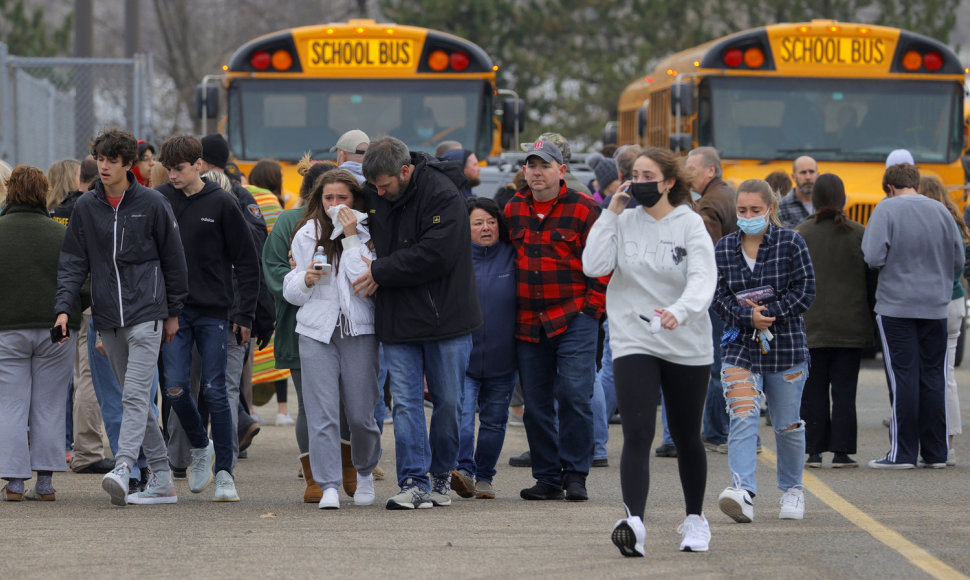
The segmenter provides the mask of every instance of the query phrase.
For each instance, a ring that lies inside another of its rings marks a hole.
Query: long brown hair
[[[672,178],[676,181],[667,194],[668,201],[672,206],[683,205],[694,206],[690,192],[689,181],[683,167],[680,158],[668,149],[657,147],[650,147],[638,154],[636,158],[645,157],[657,164],[663,176],[662,182]]]
[[[964,244],[970,243],[970,231],[964,221],[955,202],[952,201],[946,194],[946,189],[942,182],[935,176],[926,175],[920,177],[918,189],[919,193],[943,204],[947,209],[955,221],[960,231]]]
[[[847,230],[852,227],[848,224],[849,219],[844,210],[846,199],[844,185],[841,179],[835,174],[828,173],[818,176],[812,192],[812,203],[815,211],[814,220],[816,224],[825,219],[833,219],[837,230]]]
[[[294,228],[291,238],[308,222],[314,222],[316,230],[316,246],[322,246],[329,262],[337,268],[342,251],[342,245],[339,239],[331,240],[330,238],[334,230],[332,220],[324,209],[322,198],[324,187],[328,184],[344,184],[353,196],[352,209],[364,211],[364,203],[363,190],[356,177],[347,170],[335,169],[322,174],[315,182],[308,199],[305,212]]]

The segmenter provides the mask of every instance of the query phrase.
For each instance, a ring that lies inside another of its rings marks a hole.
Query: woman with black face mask
[[[649,453],[655,430],[658,400],[662,390],[667,409],[668,425],[675,444],[687,516],[678,529],[682,536],[680,547],[682,551],[707,551],[711,533],[702,509],[707,473],[706,452],[699,435],[713,356],[710,320],[707,313],[717,283],[714,250],[702,218],[691,209],[689,185],[677,156],[665,149],[648,148],[634,160],[631,182],[624,183],[591,229],[582,258],[586,276],[612,275],[606,295],[614,362],[616,393],[624,437],[620,471],[622,493],[628,517],[617,521],[611,538],[624,556],[643,556],[645,502],[649,485]],[[642,207],[625,209],[632,195]]]

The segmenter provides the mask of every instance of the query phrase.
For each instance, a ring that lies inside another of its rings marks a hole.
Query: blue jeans
[[[97,398],[110,448],[115,457],[118,452],[118,441],[120,433],[122,417],[122,389],[116,379],[107,356],[101,353],[96,349],[97,339],[97,333],[92,319],[87,330],[88,334],[87,344],[89,363],[93,386]],[[140,469],[148,466],[144,452],[140,452],[136,465],[131,468],[130,477],[140,480]],[[156,369],[155,377],[151,391],[152,411],[158,416],[158,409],[155,403],[158,385],[158,374]]]
[[[459,405],[462,386],[472,346],[472,338],[469,334],[454,339],[402,344],[384,344],[383,349],[390,380],[390,388],[393,399],[393,414],[398,485],[402,485],[408,479],[425,491],[430,492],[429,474],[448,474],[456,467],[459,442]],[[426,424],[424,406],[424,378],[434,405],[430,423],[430,434]]]
[[[191,308],[184,308],[179,317],[179,328],[172,342],[162,345],[163,370],[165,379],[165,394],[186,433],[193,448],[206,448],[209,441],[201,416],[191,394],[190,374],[192,363],[193,345],[197,348],[200,356],[203,384],[201,388],[211,421],[211,430],[215,453],[215,471],[226,471],[231,474],[233,465],[233,426],[226,385],[227,349],[227,320],[199,315]]]
[[[571,321],[566,331],[552,338],[543,336],[538,343],[517,341],[517,351],[525,408],[524,422],[532,459],[532,472],[535,479],[545,484],[560,487],[564,473],[588,474],[593,454],[593,414],[591,402],[595,377],[595,361],[598,320],[580,313]],[[559,428],[556,428],[557,404]]]
[[[594,381],[592,405],[594,420],[594,444],[593,459],[603,459],[608,457],[607,448],[609,437],[609,420],[616,411],[616,401],[615,386],[613,380],[613,367],[612,352],[609,342],[609,328],[608,321],[603,321],[603,327],[605,335],[600,367]]]
[[[702,438],[715,444],[723,444],[727,442],[729,427],[729,421],[727,411],[727,405],[725,400],[721,383],[721,347],[720,342],[724,329],[724,323],[713,310],[709,310],[709,316],[711,321],[714,350],[714,362],[711,368],[711,375],[703,417]]]
[[[777,454],[777,479],[779,489],[786,491],[791,488],[801,486],[805,447],[805,425],[800,416],[802,392],[808,375],[808,362],[802,362],[781,372],[761,374],[727,364],[722,364],[721,379],[724,386],[724,395],[730,409],[730,432],[728,440],[729,466],[733,476],[740,479],[740,487],[753,493],[757,492],[755,477],[757,436],[762,401],[767,395],[767,404],[775,435]]]
[[[496,474],[495,466],[501,453],[504,442],[509,411],[509,404],[515,385],[516,374],[514,372],[501,377],[478,379],[465,375],[461,400],[458,469],[473,475],[477,481],[491,482]],[[479,424],[477,444],[475,438],[475,424],[476,408],[479,416]]]
[[[385,386],[388,373],[383,350],[383,345],[379,343],[379,354],[378,385],[379,397],[374,410],[374,416],[380,431],[382,434],[387,407],[385,403]]]

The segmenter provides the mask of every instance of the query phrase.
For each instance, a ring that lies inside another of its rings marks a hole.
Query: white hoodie
[[[648,354],[676,364],[696,366],[713,364],[712,332],[708,312],[716,286],[717,274],[713,244],[701,217],[685,205],[679,205],[658,222],[641,207],[627,209],[619,216],[609,210],[603,211],[590,231],[583,254],[583,269],[586,276],[595,277],[613,273],[606,292],[606,307],[610,328],[610,343],[614,358],[635,354]],[[655,307],[667,310],[679,321],[676,329],[650,333],[650,325]]]
[[[345,334],[355,336],[374,333],[374,303],[372,298],[363,298],[353,293],[352,282],[366,272],[368,266],[360,257],[365,256],[372,261],[376,256],[365,246],[370,237],[366,227],[358,223],[357,234],[341,240],[343,248],[338,267],[331,275],[332,279],[329,285],[319,282],[309,288],[305,282],[305,274],[317,247],[316,220],[310,220],[299,229],[292,240],[291,253],[297,267],[285,276],[283,284],[283,296],[290,303],[298,307],[295,332],[324,343],[329,343],[337,325],[339,314],[343,313],[348,325],[341,330]]]

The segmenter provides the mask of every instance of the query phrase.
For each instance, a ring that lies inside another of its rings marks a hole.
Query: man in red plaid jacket
[[[592,280],[583,274],[581,258],[588,233],[601,210],[592,198],[568,188],[564,180],[566,169],[561,150],[551,141],[536,141],[526,156],[525,176],[528,187],[517,193],[506,206],[505,213],[509,221],[511,240],[517,252],[517,318],[516,331],[519,372],[526,409],[524,421],[531,454],[533,475],[537,482],[533,487],[522,490],[519,496],[528,500],[562,500],[582,501],[588,499],[585,482],[592,461],[593,443],[593,415],[591,406],[599,319],[604,312],[606,277]]]

